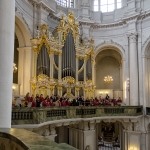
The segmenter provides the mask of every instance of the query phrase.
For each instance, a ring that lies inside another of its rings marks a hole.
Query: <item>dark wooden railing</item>
[[[73,107],[75,106],[71,106],[69,107],[49,107],[33,108],[23,107],[13,108],[12,111],[12,125],[27,124],[38,124],[43,123],[49,121],[65,119],[82,118],[103,117],[108,116],[138,116],[143,114],[143,107],[141,106],[129,106],[105,107],[96,107],[92,106],[88,107],[82,106]],[[147,113],[148,115],[148,111],[150,115],[150,111],[147,107]]]

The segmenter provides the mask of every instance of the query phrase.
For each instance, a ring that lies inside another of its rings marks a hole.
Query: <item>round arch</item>
[[[97,70],[95,76],[96,76],[96,80],[98,81],[96,86],[97,86],[95,93],[97,95],[99,91],[107,90],[110,94],[109,95],[116,98],[121,97],[121,98],[125,104],[126,103],[126,99],[125,86],[125,78],[124,73],[126,68],[124,67],[125,65],[125,50],[121,45],[117,43],[112,40],[108,40],[110,41],[105,41],[97,46],[96,45],[95,52],[95,58],[94,58],[96,63],[95,66]],[[104,74],[107,74],[108,70],[110,70],[109,71],[113,77],[114,80],[119,82],[113,82],[113,83],[108,85],[103,83]],[[98,63],[97,62],[98,59],[99,61],[101,56],[101,59],[105,57],[106,56],[111,57],[115,59],[117,61],[114,61],[111,58],[109,61],[105,60],[102,60],[103,65],[102,63],[101,65]],[[107,54],[107,52],[106,53],[106,55],[102,55],[109,50],[113,51]],[[111,65],[108,66],[108,68],[106,68],[106,64],[103,64],[106,62]],[[97,68],[100,67],[102,71],[101,71]],[[111,61],[113,61],[114,62],[112,64]],[[109,89],[113,89],[112,91]],[[118,65],[117,63],[118,61]],[[97,77],[98,75],[98,79]]]
[[[26,28],[26,23],[24,23],[20,17],[16,16],[15,17],[15,32],[19,42],[19,47],[30,47],[31,45],[30,39],[32,38],[30,33],[27,27]]]
[[[111,49],[117,51],[121,56],[124,61],[125,57],[125,51],[123,47],[119,44],[115,42],[114,43],[111,39],[110,41],[105,41],[97,46],[96,45],[95,52],[95,59],[97,55],[102,51],[107,49]]]
[[[146,56],[147,54],[148,49],[150,46],[150,35],[146,40],[142,46],[142,56]]]

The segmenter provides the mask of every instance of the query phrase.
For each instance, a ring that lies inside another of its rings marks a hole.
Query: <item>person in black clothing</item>
[[[79,102],[77,98],[75,98],[72,103],[72,106],[79,106]]]
[[[110,99],[109,98],[108,94],[106,94],[106,100]]]
[[[60,103],[61,102],[66,99],[65,98],[63,95],[60,99]]]
[[[90,101],[88,97],[85,101],[85,106],[89,106],[90,105]]]
[[[41,101],[40,103],[39,97],[37,97],[36,102],[36,107],[40,107]]]
[[[84,97],[82,96],[81,95],[79,99],[78,102],[79,100],[79,105],[84,105]]]
[[[56,99],[53,93],[52,96],[49,98],[52,99],[53,102],[56,102]]]

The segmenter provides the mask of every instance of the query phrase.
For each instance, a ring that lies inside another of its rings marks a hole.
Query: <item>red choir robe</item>
[[[27,97],[28,104],[29,102],[33,102],[31,100],[31,97]]]
[[[61,106],[66,106],[66,102],[64,101],[62,101],[61,104]]]
[[[40,102],[43,102],[45,100],[43,99],[45,98],[41,97],[39,98]]]
[[[52,102],[50,102],[49,104],[50,106],[54,106],[56,105]]]
[[[49,106],[48,105],[46,101],[43,101],[42,104],[42,106],[47,107],[45,106]]]
[[[36,102],[34,101],[33,100],[31,108],[32,107],[36,107]]]

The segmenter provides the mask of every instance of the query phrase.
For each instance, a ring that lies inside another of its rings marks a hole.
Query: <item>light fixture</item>
[[[104,82],[107,83],[111,83],[113,80],[112,76],[108,76],[110,75],[104,77]]]
[[[12,86],[12,90],[14,91],[16,87],[14,86]]]
[[[15,62],[13,65],[13,73],[16,73],[17,72],[17,68]]]

